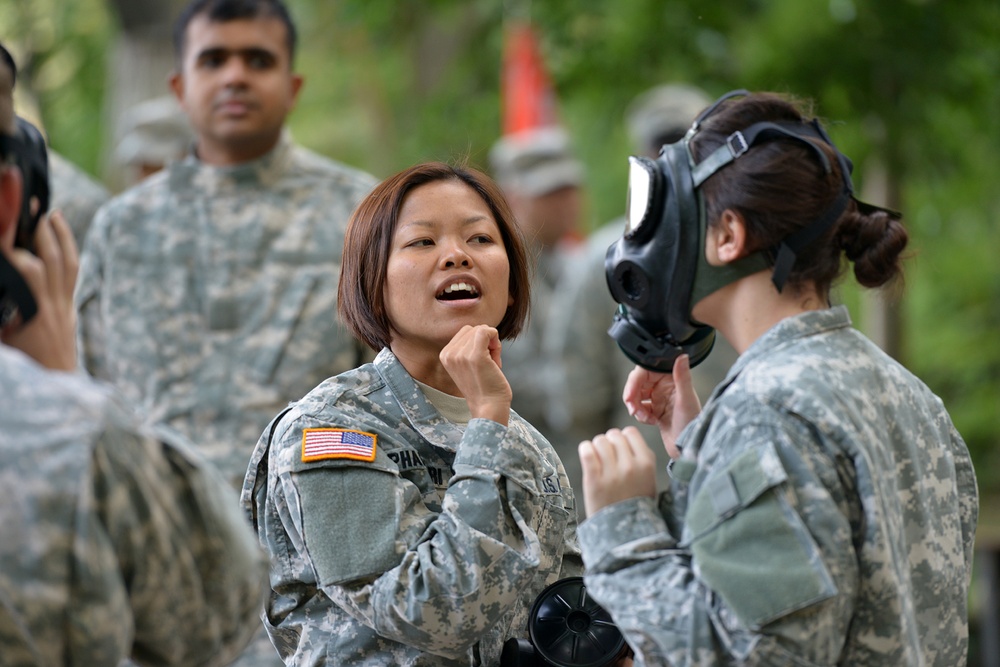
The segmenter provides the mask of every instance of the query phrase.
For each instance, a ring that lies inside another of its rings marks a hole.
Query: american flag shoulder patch
[[[302,445],[302,462],[309,462],[333,459],[350,459],[364,461],[371,461],[375,460],[377,438],[376,434],[347,429],[335,428],[310,428],[303,430]]]

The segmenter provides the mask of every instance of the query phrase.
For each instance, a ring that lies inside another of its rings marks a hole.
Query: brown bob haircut
[[[528,316],[530,301],[529,267],[524,239],[513,214],[501,190],[491,178],[477,169],[464,165],[453,165],[442,162],[428,162],[412,166],[382,181],[362,200],[352,214],[346,231],[338,293],[338,311],[341,319],[354,336],[377,352],[388,345],[392,334],[384,299],[384,288],[391,245],[404,199],[415,188],[432,182],[453,180],[464,183],[477,192],[489,208],[498,226],[510,266],[509,290],[513,299],[497,329],[502,340],[515,338],[521,331]]]

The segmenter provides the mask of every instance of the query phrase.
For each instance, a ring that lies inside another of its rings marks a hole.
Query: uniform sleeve
[[[103,206],[98,212],[81,248],[80,264],[74,300],[78,315],[77,338],[77,348],[81,365],[92,377],[109,380],[105,346],[105,336],[101,316],[101,292],[103,281],[103,257],[104,241],[109,215],[107,208]]]
[[[228,664],[242,651],[258,628],[266,577],[266,562],[230,488],[210,466],[180,443],[138,437],[122,430],[108,429],[95,449],[92,464],[92,483],[79,511],[80,538],[76,548],[79,578],[92,581],[108,576],[109,562],[94,563],[87,543],[103,542],[116,554],[120,580],[128,593],[132,630],[131,658],[144,665],[212,666]],[[75,617],[71,625],[82,642],[107,630],[99,625],[110,619],[88,615],[86,598],[69,605]],[[87,586],[82,586],[80,596],[87,598]]]
[[[281,475],[280,504],[292,508],[287,516],[302,515],[301,525],[286,526],[290,539],[303,549],[315,572],[320,587],[333,602],[383,637],[432,653],[452,657],[462,655],[513,608],[538,570],[550,567],[553,580],[559,575],[570,515],[557,484],[538,489],[536,482],[540,455],[533,442],[488,419],[470,420],[453,464],[454,470],[440,508],[430,508],[415,486],[377,458],[371,462],[333,461]],[[302,428],[292,427],[282,440],[282,451],[298,451]],[[335,635],[337,628],[317,628]]]
[[[720,451],[735,452],[724,461],[713,461],[710,471],[700,471],[692,481],[683,537],[672,535],[652,499],[634,499],[607,507],[579,527],[589,592],[609,612],[636,653],[636,665],[787,664],[815,665],[836,663],[853,611],[852,600],[858,588],[858,573],[847,518],[826,485],[838,482],[820,478],[815,471],[834,468],[810,443],[805,427],[758,425],[744,425]]]

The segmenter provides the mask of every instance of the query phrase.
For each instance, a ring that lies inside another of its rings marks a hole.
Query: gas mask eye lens
[[[652,165],[647,160],[633,156],[629,158],[629,183],[626,208],[626,219],[625,236],[630,237],[637,233],[644,223],[649,212],[653,193],[653,174]]]

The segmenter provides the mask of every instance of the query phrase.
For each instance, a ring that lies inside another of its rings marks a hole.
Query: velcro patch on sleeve
[[[302,445],[302,462],[309,462],[336,459],[350,459],[370,462],[375,460],[377,438],[376,434],[347,429],[335,428],[312,428],[303,430]]]

